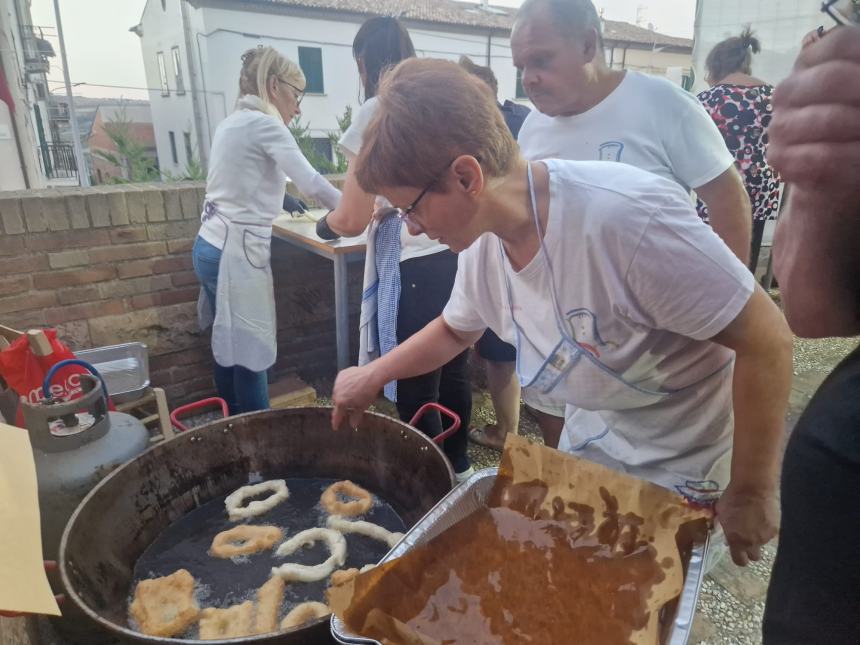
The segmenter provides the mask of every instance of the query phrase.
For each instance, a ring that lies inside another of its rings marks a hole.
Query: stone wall
[[[197,329],[196,308],[199,286],[192,267],[191,248],[198,229],[205,185],[187,182],[171,184],[142,184],[0,193],[0,323],[15,328],[56,327],[62,339],[74,350],[140,340],[149,346],[151,382],[165,388],[172,407],[213,393],[209,336]],[[294,371],[307,381],[335,375],[334,296],[332,262],[274,240],[272,261],[277,303],[279,356],[276,371]],[[361,262],[350,267],[351,329],[356,330],[361,286]],[[357,332],[352,344],[353,354],[357,347]]]

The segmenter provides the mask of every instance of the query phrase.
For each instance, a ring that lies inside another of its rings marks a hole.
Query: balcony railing
[[[37,147],[37,155],[40,161],[41,170],[47,179],[74,179],[78,178],[78,170],[73,147],[71,144],[45,144]]]

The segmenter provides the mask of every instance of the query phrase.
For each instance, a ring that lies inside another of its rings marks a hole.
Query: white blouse
[[[238,104],[238,109],[218,126],[212,144],[206,190],[206,199],[221,217],[204,217],[199,234],[208,242],[222,249],[226,236],[226,224],[222,221],[259,221],[274,220],[281,212],[288,176],[302,193],[330,209],[335,209],[342,194],[318,172],[311,165],[303,155],[295,139],[282,120],[263,111],[262,103],[257,96],[242,96]]]

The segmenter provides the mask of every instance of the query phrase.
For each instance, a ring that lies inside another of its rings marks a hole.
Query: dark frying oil
[[[225,607],[254,597],[257,589],[269,579],[272,567],[291,562],[308,565],[319,564],[330,556],[326,545],[319,542],[288,557],[277,557],[273,553],[277,547],[255,554],[229,559],[214,558],[208,554],[214,535],[240,524],[273,525],[283,529],[285,540],[306,529],[325,526],[328,514],[319,502],[322,492],[336,480],[320,479],[285,479],[290,492],[289,499],[262,515],[237,522],[228,520],[223,498],[217,498],[192,511],[170,526],[147,548],[136,563],[130,595],[140,580],[168,575],[181,568],[188,569],[197,583],[197,599],[201,607]],[[348,554],[344,568],[359,567],[379,561],[390,549],[383,543],[361,535],[346,535]],[[296,604],[307,601],[325,601],[324,590],[329,586],[326,579],[315,583],[292,582],[287,584],[281,616]],[[404,523],[394,510],[380,498],[374,494],[374,505],[362,519],[378,524],[391,531],[401,532],[405,531]],[[266,494],[251,499],[265,498]]]
[[[639,532],[643,519],[631,513],[620,513],[616,499],[607,490],[600,488],[603,509],[554,499],[549,512],[544,505],[549,490],[543,481],[514,484],[507,473],[505,459],[489,499],[489,505],[372,575],[357,589],[351,606],[346,610],[345,621],[354,632],[379,640],[390,636],[386,621],[366,620],[374,609],[407,625],[412,630],[444,644],[509,645],[530,644],[627,645],[634,631],[644,629],[649,621],[648,598],[654,585],[665,579],[664,563],[657,563],[655,546]]]

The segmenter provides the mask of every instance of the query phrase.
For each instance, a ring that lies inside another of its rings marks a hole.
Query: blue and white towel
[[[399,217],[393,214],[373,221],[368,232],[363,291],[360,318],[360,334],[359,365],[364,365],[397,347],[396,327],[400,294],[400,236],[402,223]],[[384,396],[391,401],[396,402],[396,380],[385,384]]]

